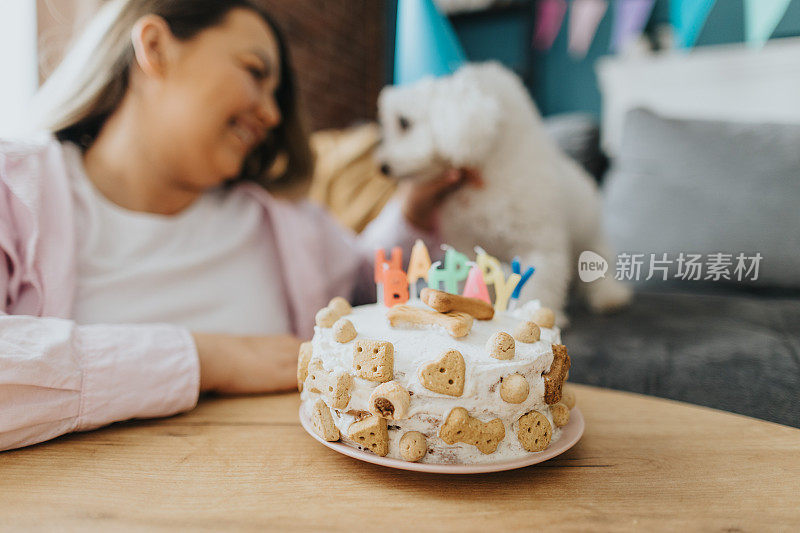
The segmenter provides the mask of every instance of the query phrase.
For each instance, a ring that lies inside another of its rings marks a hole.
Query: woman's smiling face
[[[161,144],[158,149],[163,150],[164,160],[176,173],[175,177],[184,187],[202,189],[214,186],[239,175],[248,154],[263,141],[269,131],[280,123],[282,116],[274,94],[280,83],[280,52],[277,39],[272,29],[257,13],[244,9],[233,9],[220,24],[203,31],[192,39],[179,41],[171,37],[165,73],[161,79],[155,98],[150,98],[147,113],[154,130],[152,141]]]

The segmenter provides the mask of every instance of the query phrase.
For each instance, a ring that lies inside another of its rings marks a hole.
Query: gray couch
[[[570,381],[635,392],[683,401],[729,411],[800,428],[800,295],[761,294],[676,289],[642,289],[638,290],[632,306],[619,314],[608,316],[591,315],[582,305],[574,304],[570,309],[572,325],[563,336],[573,362]]]
[[[627,117],[622,148],[604,182],[607,232],[617,251],[676,254],[682,251],[709,254],[716,252],[760,252],[764,257],[758,281],[676,281],[674,267],[669,272],[669,281],[638,282],[632,307],[611,316],[594,316],[576,301],[570,307],[571,326],[563,334],[573,360],[572,381],[684,401],[800,427],[800,199],[800,126],[748,125],[665,119],[644,111],[634,111]],[[582,161],[598,157],[596,145],[578,148],[574,139],[595,139],[584,131],[590,126],[586,120],[572,120],[573,134],[562,126],[555,136],[570,154]]]

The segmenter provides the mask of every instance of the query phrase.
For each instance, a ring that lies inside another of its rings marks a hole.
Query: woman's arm
[[[197,401],[200,378],[199,360],[193,337],[185,328],[161,324],[149,325],[101,325],[81,326],[70,320],[7,314],[11,275],[9,258],[0,245],[0,450],[22,447],[44,441],[69,432],[87,430],[134,417],[145,418],[168,416],[193,408]]]
[[[88,430],[126,419],[170,416],[194,407],[198,398],[200,371],[195,345],[190,333],[184,328],[164,324],[144,325],[94,325],[80,326],[71,320],[2,314],[0,318],[0,450],[20,447],[44,441],[69,432]]]
[[[90,430],[115,422],[133,418],[151,418],[169,416],[191,409],[196,405],[199,390],[227,394],[241,394],[286,391],[296,389],[296,362],[300,341],[289,335],[262,337],[239,337],[217,334],[190,333],[183,328],[167,325],[102,325],[80,326],[69,320],[23,316],[0,315],[0,450],[22,447],[51,439],[69,432]]]
[[[151,418],[168,416],[194,408],[200,390],[236,394],[293,390],[296,386],[296,362],[300,341],[292,336],[244,337],[216,334],[191,333],[185,328],[163,324],[143,325],[79,325],[69,320],[6,314],[9,276],[6,254],[0,250],[0,450],[16,448],[48,440],[69,432],[88,430],[131,418]]]
[[[242,337],[220,334],[194,333],[193,337],[196,345],[200,364],[200,389],[204,392],[217,392],[225,394],[244,394],[285,391],[296,389],[296,369],[300,340],[290,335],[277,335],[262,337]]]

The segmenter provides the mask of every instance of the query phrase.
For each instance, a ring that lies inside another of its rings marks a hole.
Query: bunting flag
[[[770,37],[785,13],[791,0],[744,0],[745,14],[745,39],[748,44],[754,47],[761,47]]]
[[[670,18],[674,30],[676,47],[681,48],[691,48],[696,42],[702,28],[716,0],[671,0],[670,5]]]
[[[540,50],[549,50],[552,46],[561,28],[562,22],[567,9],[567,5],[566,0],[539,0],[536,5],[537,9],[536,16],[536,24],[533,39],[533,46]]]
[[[568,32],[568,49],[571,55],[576,59],[580,59],[584,58],[590,47],[596,33],[597,29],[607,10],[609,3],[605,0],[573,0],[570,9]]]
[[[610,46],[611,51],[616,53],[624,51],[628,45],[640,35],[641,35],[652,13],[655,2],[655,0],[616,0],[614,7],[611,45]]]

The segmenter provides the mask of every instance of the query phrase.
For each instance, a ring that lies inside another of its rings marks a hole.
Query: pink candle
[[[483,272],[479,266],[475,265],[470,269],[463,292],[463,296],[477,298],[482,300],[490,304],[492,303],[489,295],[488,288],[483,277]]]

